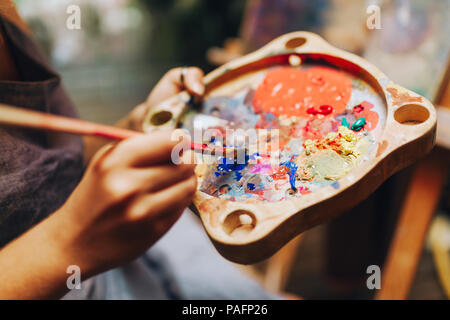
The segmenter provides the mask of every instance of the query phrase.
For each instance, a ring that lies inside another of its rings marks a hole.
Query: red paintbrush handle
[[[61,132],[75,134],[99,136],[107,138],[120,140],[141,134],[140,132],[110,126],[82,120],[38,112],[14,107],[2,104],[0,104],[0,123],[17,126]]]
[[[83,135],[99,136],[104,138],[120,140],[143,134],[139,132],[87,121],[33,111],[10,106],[2,104],[0,104],[0,123],[16,126],[67,133]],[[191,142],[191,149],[201,152],[208,150],[213,154],[220,153],[224,155],[234,149],[232,148],[214,146],[210,147],[206,144],[202,144]]]

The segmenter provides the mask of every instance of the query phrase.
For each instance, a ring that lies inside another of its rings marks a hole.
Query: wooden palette
[[[392,174],[417,160],[431,150],[435,142],[436,114],[433,105],[424,98],[393,83],[382,72],[362,58],[331,46],[317,35],[306,32],[295,32],[281,36],[257,51],[229,63],[208,74],[204,79],[207,93],[203,103],[195,110],[188,108],[190,97],[185,91],[151,109],[144,120],[144,130],[148,132],[161,128],[180,126],[192,130],[192,122],[198,112],[212,115],[226,120],[226,129],[257,129],[258,134],[266,129],[276,133],[266,145],[273,151],[279,151],[280,158],[275,160],[264,153],[248,151],[249,159],[243,166],[210,164],[202,164],[197,167],[198,189],[191,207],[200,217],[207,232],[219,252],[228,259],[243,264],[254,263],[269,257],[295,236],[302,232],[327,221],[362,201]],[[205,143],[217,143],[213,138]]]

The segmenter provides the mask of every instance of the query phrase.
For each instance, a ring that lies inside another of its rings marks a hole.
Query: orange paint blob
[[[332,106],[332,111],[328,114],[336,114],[343,113],[350,98],[352,89],[352,81],[342,72],[331,68],[323,67],[313,67],[307,70],[300,70],[290,67],[281,67],[268,72],[263,80],[256,90],[253,100],[253,106],[256,113],[264,112],[273,114],[279,116],[283,115],[290,116],[309,117],[307,110],[311,108],[319,109],[323,105]]]

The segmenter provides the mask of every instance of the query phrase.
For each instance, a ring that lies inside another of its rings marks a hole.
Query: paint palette
[[[186,91],[151,109],[144,121],[145,131],[178,126],[190,131],[196,143],[235,147],[248,152],[236,155],[209,156],[200,154],[196,171],[199,182],[192,208],[200,217],[206,230],[219,252],[225,257],[238,263],[252,263],[265,259],[298,234],[330,219],[362,201],[392,174],[427,153],[434,145],[436,121],[435,111],[431,103],[422,97],[395,84],[376,68],[357,56],[334,48],[318,36],[307,32],[295,32],[280,37],[253,53],[222,66],[205,77],[207,93],[201,105],[193,107]],[[211,116],[214,121],[198,130],[199,113]]]
[[[338,180],[366,160],[375,157],[377,139],[381,135],[386,118],[386,106],[378,94],[366,81],[339,69],[328,66],[318,66],[305,64],[297,67],[289,66],[274,66],[251,75],[253,79],[244,86],[229,96],[223,95],[219,89],[207,98],[199,111],[226,120],[224,125],[211,127],[217,130],[217,136],[207,135],[197,143],[214,143],[223,145],[225,139],[227,145],[238,147],[234,135],[226,136],[226,129],[230,132],[241,130],[241,134],[254,137],[254,150],[249,152],[248,158],[238,165],[224,157],[217,159],[217,165],[204,165],[198,171],[202,176],[200,191],[222,199],[241,202],[252,199],[260,201],[280,201],[314,192],[326,186],[340,187]],[[195,138],[193,121],[194,115],[189,114],[184,118],[183,125]],[[262,138],[267,140],[262,143]]]

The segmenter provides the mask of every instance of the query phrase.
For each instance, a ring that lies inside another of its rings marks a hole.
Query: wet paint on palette
[[[335,68],[320,66],[303,66],[299,68],[289,67],[275,67],[258,76],[254,84],[238,90],[231,96],[212,96],[204,101],[201,112],[227,120],[227,127],[219,129],[279,129],[280,163],[276,164],[263,154],[253,154],[246,157],[244,164],[238,164],[230,159],[222,158],[212,165],[203,165],[200,190],[214,196],[234,201],[244,201],[251,199],[266,201],[279,201],[291,197],[299,197],[326,187],[339,188],[339,180],[363,162],[375,156],[376,150],[376,142],[381,134],[386,118],[386,109],[384,101],[368,83],[345,72]],[[184,123],[189,130],[190,123]]]
[[[234,173],[234,177],[238,182],[242,177],[241,172],[248,164],[249,159],[249,155],[247,153],[245,156],[245,162],[243,163],[238,163],[238,162],[236,157],[229,157],[231,158],[223,157],[219,157],[217,161],[217,168],[215,172],[214,171],[215,176],[225,175]]]
[[[283,166],[287,168],[287,174],[289,177],[289,182],[292,190],[295,191],[296,191],[295,181],[296,179],[296,174],[298,167],[294,160],[296,156],[292,156],[290,160],[285,162],[281,163],[281,166]]]

